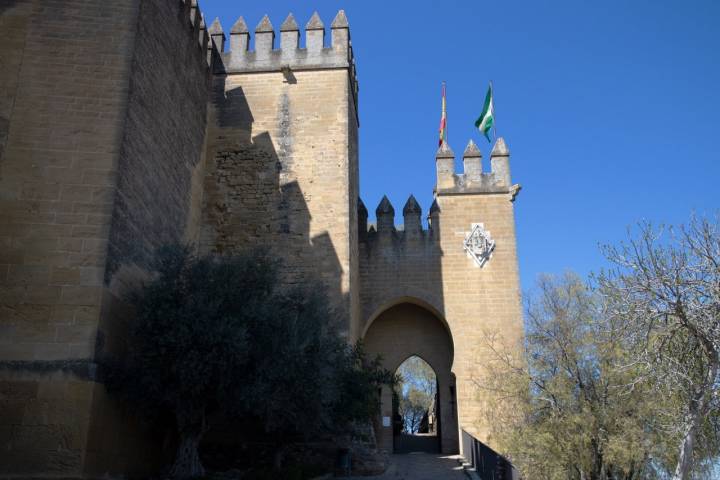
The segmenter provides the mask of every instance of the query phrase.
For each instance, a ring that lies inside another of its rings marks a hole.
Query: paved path
[[[350,477],[350,480],[455,480],[467,480],[466,476],[457,460],[458,456],[449,456],[436,454],[420,453],[411,453],[409,454],[399,454],[390,456],[390,465],[384,474],[379,476],[365,477]]]

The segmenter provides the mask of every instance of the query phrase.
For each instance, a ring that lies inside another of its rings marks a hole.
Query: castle
[[[94,358],[117,347],[122,331],[124,289],[145,276],[155,248],[167,242],[188,241],[204,252],[230,253],[254,245],[268,245],[284,262],[283,278],[288,284],[318,277],[324,284],[348,341],[363,340],[369,353],[381,354],[386,367],[394,370],[411,355],[419,355],[433,367],[438,377],[439,448],[446,453],[458,452],[460,428],[493,445],[484,410],[489,393],[475,387],[476,374],[487,358],[482,335],[499,332],[513,343],[523,338],[513,208],[519,187],[510,180],[509,151],[501,138],[494,144],[487,173],[479,149],[470,141],[462,155],[464,173],[454,173],[455,154],[446,143],[435,154],[437,183],[425,230],[421,208],[412,196],[402,207],[403,229],[396,227],[395,209],[387,197],[376,207],[377,225],[368,227],[368,210],[359,198],[358,86],[347,18],[341,10],[327,29],[316,13],[305,26],[305,48],[299,48],[300,27],[290,14],[277,31],[266,16],[251,33],[242,17],[226,32],[217,21],[207,26],[195,0],[11,0],[0,7],[0,293],[0,476],[85,477],[143,472],[158,462],[149,446],[158,441],[135,420],[122,413],[99,379]],[[393,451],[391,391],[382,391],[382,412],[375,425],[379,447]]]

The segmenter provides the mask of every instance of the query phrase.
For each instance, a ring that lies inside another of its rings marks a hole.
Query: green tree
[[[150,414],[160,411],[172,411],[179,438],[178,448],[170,473],[174,477],[194,477],[205,474],[197,448],[207,428],[206,417],[213,409],[231,409],[245,393],[241,390],[247,379],[243,376],[249,360],[248,325],[265,317],[272,298],[277,266],[266,254],[260,252],[232,257],[196,257],[187,246],[167,246],[157,252],[153,277],[131,293],[128,300],[134,311],[129,318],[127,348],[120,362],[115,362],[110,370],[110,387],[140,411]]]
[[[188,247],[170,246],[158,250],[152,279],[139,287],[127,298],[135,313],[128,317],[127,351],[115,361],[109,361],[109,387],[138,410],[150,414],[160,411],[172,411],[180,443],[169,475],[179,478],[196,477],[205,474],[197,449],[207,428],[207,415],[217,411],[227,415],[256,420],[269,438],[276,443],[274,465],[278,470],[282,465],[285,444],[324,433],[343,431],[354,421],[368,421],[379,409],[378,388],[384,384],[393,384],[393,375],[381,368],[379,359],[368,360],[360,345],[352,347],[338,334],[336,322],[322,289],[308,280],[306,287],[289,287],[278,281],[279,263],[261,250],[234,256],[213,255],[198,257]]]
[[[346,431],[354,421],[368,421],[379,409],[378,389],[384,384],[392,384],[392,374],[380,367],[379,359],[369,360],[360,346],[351,347],[339,333],[321,287],[312,285],[308,287],[295,287],[273,299],[264,317],[255,317],[248,327],[250,342],[250,360],[247,368],[250,379],[247,383],[247,398],[248,412],[264,426],[265,432],[275,444],[274,468],[279,470],[282,466],[286,446],[291,443],[306,440],[324,433]]]
[[[488,409],[496,427],[495,438],[526,478],[594,480],[630,480],[654,477],[653,460],[656,446],[662,443],[652,427],[656,404],[643,384],[636,382],[638,371],[631,364],[621,326],[605,315],[603,302],[576,275],[568,274],[561,278],[546,276],[539,280],[537,293],[528,301],[525,352],[519,359],[496,337],[488,337],[487,345],[495,354],[487,376],[479,382],[480,386],[494,391],[497,404]]]

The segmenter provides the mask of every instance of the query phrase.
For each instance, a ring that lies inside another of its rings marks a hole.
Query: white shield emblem
[[[495,247],[495,241],[491,239],[490,232],[485,230],[482,223],[472,224],[470,233],[466,237],[464,243],[464,248],[468,254],[470,256],[474,259],[478,266],[481,267],[489,260]]]

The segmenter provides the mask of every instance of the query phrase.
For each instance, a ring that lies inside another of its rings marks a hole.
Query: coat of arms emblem
[[[490,233],[484,229],[484,225],[481,223],[475,223],[471,225],[471,231],[466,237],[464,243],[464,248],[468,254],[470,256],[474,259],[478,266],[481,267],[489,260],[495,247],[495,241],[491,238]]]

